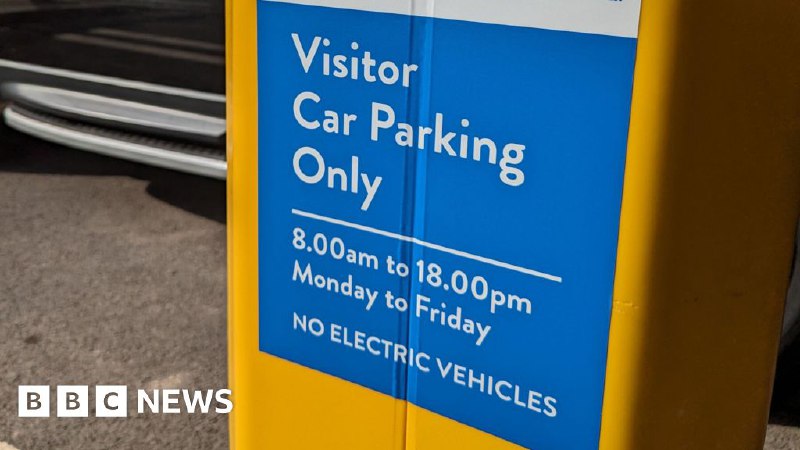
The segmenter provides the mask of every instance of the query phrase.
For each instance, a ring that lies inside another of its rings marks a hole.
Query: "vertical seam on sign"
[[[435,0],[411,0],[411,13],[409,17],[409,59],[413,62],[413,55],[418,54],[421,58],[416,62],[420,67],[421,75],[426,68],[425,75],[420,77],[417,92],[409,88],[406,98],[408,115],[416,114],[416,121],[409,117],[406,123],[425,123],[420,118],[430,116],[433,67],[431,63],[433,56],[433,45]],[[425,234],[427,167],[427,153],[412,148],[412,155],[407,166],[407,180],[412,176],[406,192],[412,204],[409,213],[410,231],[409,235],[424,238]],[[419,371],[412,372],[413,383],[409,377],[410,365],[406,364],[405,433],[403,444],[404,449],[417,449],[414,433],[418,432],[416,425],[411,423],[416,419],[416,414],[412,415],[410,406],[412,398],[414,405],[418,404],[417,394]],[[406,319],[406,343],[409,348],[413,346],[419,352],[420,338],[420,323],[412,321],[412,314],[409,309]],[[416,266],[415,261],[421,258],[425,249],[413,243],[410,247],[410,263],[413,271]],[[409,306],[414,303],[415,292],[421,290],[421,285],[411,276],[408,285]],[[420,48],[415,47],[416,26],[423,26]],[[418,9],[419,1],[429,14],[425,17],[418,17],[414,14]],[[413,385],[415,391],[411,392],[410,387]]]
[[[399,205],[402,212],[401,221],[401,229],[408,227],[407,235],[414,236],[414,214],[416,207],[416,182],[409,182],[410,178],[416,179],[417,171],[416,154],[411,157],[405,156],[403,205]],[[404,371],[405,376],[399,376],[397,380],[397,390],[404,390],[404,396],[402,405],[401,430],[399,448],[408,450],[409,435],[410,412],[409,372],[407,363],[404,367],[398,367]],[[409,5],[410,9],[408,17],[408,47],[407,58],[412,58],[414,51],[414,29],[415,19],[413,13],[416,0],[410,0]],[[410,313],[406,315],[400,314],[398,330],[404,337],[406,348],[410,347],[411,339],[411,319]],[[413,93],[410,85],[405,94],[405,120],[410,124],[411,109],[413,102]],[[409,254],[413,260],[414,250],[414,243],[400,244],[400,250],[401,262],[403,256]],[[409,277],[408,281],[403,284],[410,302],[411,298],[413,277]],[[410,208],[406,209],[405,203],[409,203]],[[405,217],[410,217],[407,226]],[[400,386],[399,383],[405,383],[405,386]]]

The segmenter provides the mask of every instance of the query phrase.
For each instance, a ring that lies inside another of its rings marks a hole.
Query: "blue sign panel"
[[[547,29],[507,20],[472,20],[470,15],[449,17],[301,4],[260,0],[258,17],[260,350],[403,400],[518,444],[539,449],[595,449],[598,442],[636,40],[621,33]]]

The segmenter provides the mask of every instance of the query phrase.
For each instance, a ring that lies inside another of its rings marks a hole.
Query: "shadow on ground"
[[[50,144],[12,130],[4,125],[0,125],[0,172],[102,176],[123,176],[148,181],[147,192],[154,197],[191,213],[203,216],[219,223],[226,223],[226,195],[225,182],[152,167]]]
[[[770,414],[770,423],[776,425],[800,427],[800,340],[795,339],[793,343],[787,347],[779,358]]]

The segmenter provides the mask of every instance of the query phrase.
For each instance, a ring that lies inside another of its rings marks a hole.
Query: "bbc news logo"
[[[162,389],[144,390],[140,389],[136,391],[136,414],[165,414],[196,413],[207,414],[213,412],[220,414],[229,414],[232,410],[231,391],[227,389],[212,390]],[[98,385],[93,389],[94,417],[109,418],[128,417],[128,387],[123,385]],[[58,385],[55,392],[56,417],[89,417],[90,390],[88,385]],[[24,385],[18,387],[18,417],[51,417],[51,387],[47,385]]]

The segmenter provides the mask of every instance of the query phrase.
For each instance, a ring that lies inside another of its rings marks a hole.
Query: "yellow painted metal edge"
[[[257,123],[251,119],[256,117],[256,98],[253,90],[257,86],[255,50],[256,34],[256,1],[226,0],[226,59],[227,159],[228,165],[227,188],[228,248],[228,374],[234,408],[229,418],[229,432],[231,448],[235,448],[239,438],[238,430],[247,425],[248,415],[255,408],[245,389],[248,382],[247,376],[248,348],[239,344],[239,339],[248,339],[239,332],[238,326],[248,311],[237,306],[237,299],[246,296],[257,296],[257,254],[255,242],[257,238],[257,157],[255,149],[257,145]]]
[[[644,0],[637,60],[612,317],[601,439],[601,450],[762,449],[785,294],[788,281],[800,189],[800,65],[796,59],[800,51],[800,5],[797,1]]]

